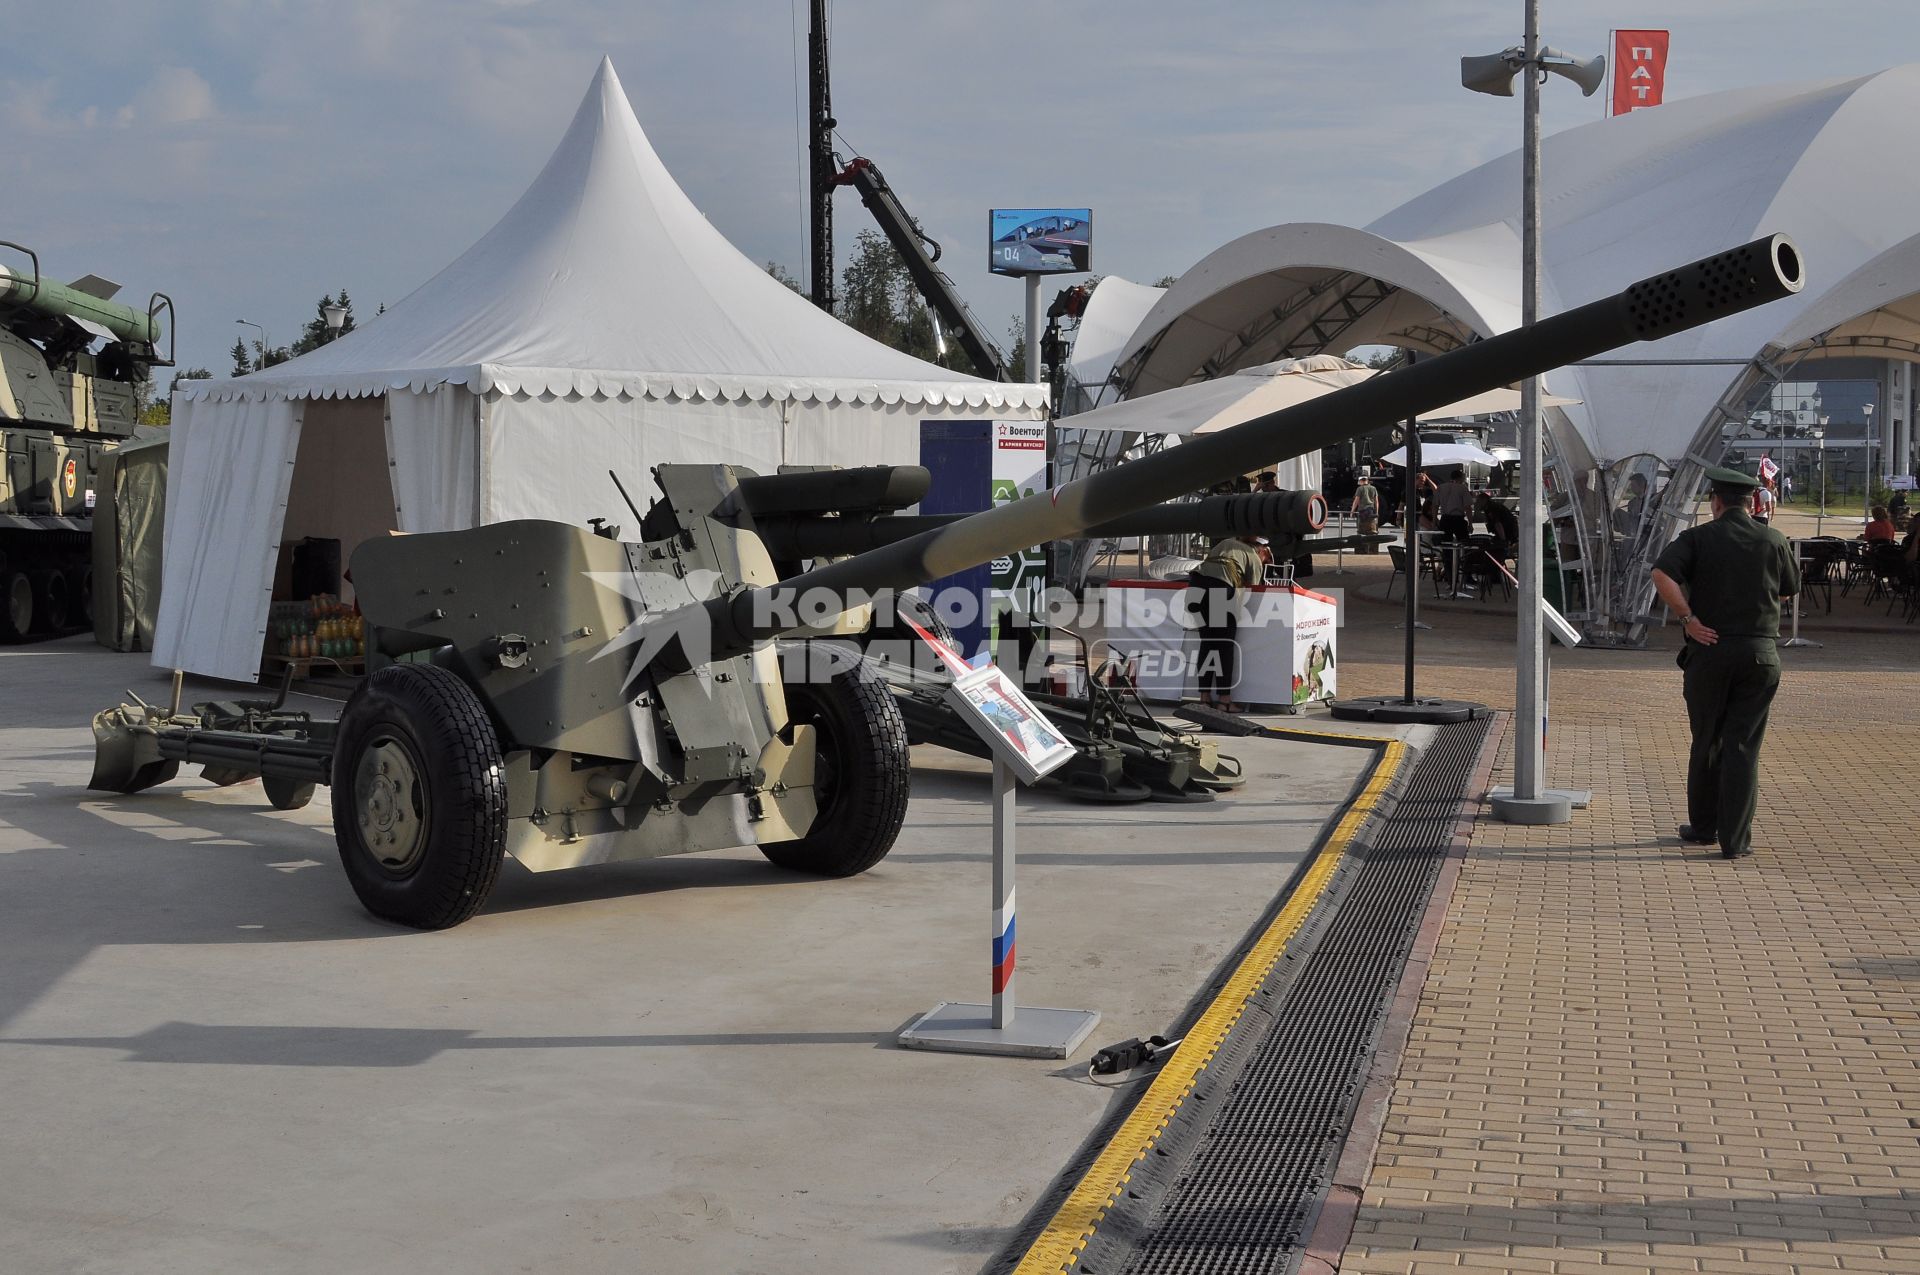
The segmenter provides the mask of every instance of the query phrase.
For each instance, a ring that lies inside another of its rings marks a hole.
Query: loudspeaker
[[[1461,57],[1461,84],[1472,91],[1499,96],[1514,96],[1514,84],[1519,70],[1518,61],[1521,50],[1513,48],[1498,54]]]
[[[1569,79],[1579,86],[1584,96],[1590,97],[1604,82],[1607,64],[1604,55],[1585,60],[1547,46],[1542,46],[1540,53],[1546,70]],[[1564,59],[1557,63],[1547,59]]]

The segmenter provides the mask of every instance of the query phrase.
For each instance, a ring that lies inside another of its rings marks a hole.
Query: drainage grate
[[[1367,1059],[1400,976],[1453,829],[1454,820],[1487,724],[1482,720],[1446,726],[1415,765],[1406,788],[1375,833],[1300,961],[1282,961],[1205,1074],[1188,1103],[1097,1231],[1076,1268],[1087,1275],[1264,1275],[1292,1270],[1352,1119]]]

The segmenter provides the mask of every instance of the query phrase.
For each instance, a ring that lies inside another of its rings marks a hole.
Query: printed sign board
[[[1040,274],[1084,273],[1090,270],[1091,210],[1046,208],[1042,209],[993,209],[989,214],[990,272],[1020,276]]]
[[[994,423],[991,502],[996,507],[1046,490],[1047,423],[1043,421],[1010,421]],[[1031,614],[1039,612],[1046,585],[1047,557],[1043,546],[1034,546],[994,560],[992,567],[992,583],[995,606],[1004,606],[1008,599],[1019,599],[1020,608]]]
[[[1075,749],[1005,672],[989,661],[976,669],[944,642],[909,617],[901,617],[938,656],[955,679],[944,698],[1023,783],[1033,784],[1071,759]]]

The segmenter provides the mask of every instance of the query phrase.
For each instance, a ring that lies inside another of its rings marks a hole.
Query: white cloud
[[[115,122],[123,128],[137,124],[162,127],[210,119],[216,114],[212,87],[199,74],[188,68],[168,66],[160,68],[130,102],[116,113]],[[82,112],[82,119],[90,124],[95,115],[95,108],[89,107]]]
[[[710,220],[755,261],[776,260],[801,275],[794,30],[805,41],[806,4],[716,0],[492,0],[331,0],[324,4],[99,0],[89,4],[18,6],[8,15],[8,62],[0,71],[0,132],[10,143],[9,237],[33,244],[61,273],[108,272],[135,291],[160,287],[180,302],[183,360],[220,367],[238,315],[266,322],[278,340],[311,316],[314,298],[345,285],[366,311],[402,296],[457,255],[511,204],[557,142],[602,53],[611,55],[655,147]],[[989,205],[1087,202],[1096,208],[1095,268],[1147,280],[1182,269],[1233,236],[1287,219],[1368,222],[1425,189],[1518,144],[1518,105],[1463,92],[1456,58],[1515,42],[1521,6],[1476,0],[1356,0],[1311,8],[1258,0],[1059,0],[1041,15],[1016,0],[905,6],[894,0],[834,0],[834,102],[843,135],[880,165],[909,208],[947,248],[943,262],[978,312],[997,328],[1020,306],[1020,284],[986,276],[980,239]],[[1698,0],[1674,9],[1673,95],[1872,70],[1917,43],[1920,9],[1909,0],[1855,0],[1806,25],[1803,0]],[[1597,53],[1620,15],[1617,0],[1554,0],[1546,34],[1560,48]],[[1600,117],[1601,105],[1555,84],[1546,101],[1549,132]],[[844,192],[836,204],[841,244],[872,222]]]

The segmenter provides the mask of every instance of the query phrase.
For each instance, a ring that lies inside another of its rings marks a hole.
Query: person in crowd
[[[1644,474],[1636,472],[1628,476],[1626,501],[1614,511],[1613,528],[1615,535],[1630,539],[1637,536],[1645,516],[1648,502],[1648,480]]]
[[[1780,478],[1780,494],[1782,503],[1793,503],[1793,479],[1791,473],[1782,471]]]
[[[1897,533],[1888,508],[1877,505],[1872,507],[1869,520],[1863,534],[1863,539],[1869,542],[1883,541],[1892,542],[1896,539]]]
[[[1753,519],[1762,525],[1769,525],[1774,512],[1776,503],[1771,479],[1762,479],[1759,486],[1754,490]]]
[[[1363,467],[1356,472],[1357,483],[1355,487],[1349,513],[1355,520],[1355,531],[1357,535],[1370,536],[1378,533],[1382,503],[1380,491],[1372,484],[1370,470]],[[1360,552],[1372,555],[1378,555],[1379,546],[1370,544],[1363,547]]]
[[[1887,507],[1891,518],[1897,528],[1903,528],[1908,520],[1908,502],[1907,493],[1903,490],[1897,490],[1892,493]]]
[[[1280,490],[1277,484],[1277,471],[1267,470],[1258,473],[1256,490],[1261,493],[1274,493]]]
[[[1421,471],[1416,477],[1415,489],[1418,505],[1419,526],[1421,530],[1430,531],[1436,529],[1435,498],[1438,489],[1436,484],[1428,473]]]
[[[1712,520],[1681,532],[1656,561],[1652,580],[1661,599],[1681,621],[1686,641],[1678,658],[1692,737],[1687,783],[1688,821],[1677,828],[1681,840],[1695,844],[1719,843],[1724,858],[1751,855],[1751,826],[1757,805],[1759,756],[1771,705],[1782,675],[1777,645],[1782,602],[1796,595],[1800,587],[1799,566],[1792,545],[1779,531],[1758,525],[1748,513],[1757,480],[1738,471],[1715,467],[1705,473],[1712,486]]]
[[[1518,541],[1519,523],[1517,513],[1490,494],[1483,493],[1479,498],[1476,512],[1487,532],[1494,540],[1493,554],[1503,563],[1512,559]]]
[[[1224,537],[1213,544],[1200,564],[1189,574],[1189,583],[1195,591],[1190,607],[1200,612],[1197,678],[1203,703],[1232,713],[1242,709],[1231,697],[1238,680],[1236,595],[1262,581],[1264,568],[1259,552],[1257,536]]]
[[[1466,483],[1464,468],[1455,468],[1448,476],[1447,480],[1437,488],[1434,498],[1440,531],[1449,539],[1464,540],[1471,534],[1471,522],[1472,494]]]

